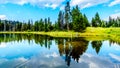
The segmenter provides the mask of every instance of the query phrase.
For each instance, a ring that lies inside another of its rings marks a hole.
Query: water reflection
[[[110,50],[106,50],[108,49],[107,45],[109,45],[107,42],[107,44],[102,41],[88,41],[84,39],[86,38],[55,38],[48,36],[40,35],[34,34],[36,35],[30,34],[0,34],[0,45],[4,45],[3,42],[5,43],[10,42],[19,42],[18,44],[22,43],[23,40],[27,40],[30,46],[31,45],[39,45],[39,47],[37,46],[31,46],[31,48],[30,50],[25,47],[24,48],[30,52],[23,53],[19,53],[22,54],[22,58],[20,55],[16,54],[18,57],[9,58],[14,60],[11,61],[12,62],[17,59],[14,58],[18,58],[19,60],[16,60],[19,62],[23,64],[19,66],[23,68],[27,66],[27,68],[32,68],[32,67],[37,68],[39,68],[41,66],[45,67],[50,68],[50,66],[45,66],[51,63],[48,63],[49,60],[49,62],[53,62],[52,61],[56,63],[58,62],[58,65],[62,65],[57,68],[62,68],[66,67],[62,61],[63,59],[66,64],[66,65],[72,67],[70,68],[77,66],[75,63],[76,62],[80,65],[77,65],[86,68],[94,67],[97,68],[101,67],[101,65],[103,65],[109,68],[110,66],[111,68],[115,65],[112,65],[115,62],[120,63],[119,59],[118,59],[120,55],[119,54],[120,50],[116,51],[111,51],[115,49],[115,47],[111,45],[116,43],[118,45],[115,41],[111,41],[109,42],[111,46],[109,47],[113,48]],[[0,57],[0,62],[3,57],[5,58],[1,61],[7,62],[5,65],[10,64],[10,61],[9,64],[7,61],[8,56],[6,57],[2,56],[2,50],[1,48]],[[96,53],[97,54],[99,54],[99,52],[101,52],[102,60],[100,56],[97,57],[93,55]],[[111,59],[109,61],[105,59],[102,58],[105,57],[110,57],[107,59]],[[90,54],[90,52],[94,52],[93,50],[95,50],[95,52]],[[26,58],[25,57],[26,53],[28,54]],[[51,53],[51,50],[53,50],[53,53]],[[36,43],[31,43],[33,41]],[[12,49],[9,48],[11,52]],[[50,60],[53,58],[55,60]],[[44,63],[44,65],[40,64],[43,63]],[[32,52],[32,56],[31,58],[31,54]],[[97,67],[94,65],[98,65]],[[35,64],[36,66],[32,65]],[[41,59],[40,60],[40,61],[37,60]],[[18,48],[19,50],[19,45]],[[17,65],[16,63],[15,66]],[[31,67],[30,66],[28,65],[31,65]],[[26,41],[25,43],[27,43]],[[91,47],[90,45],[91,43]],[[103,50],[102,48],[103,46]],[[118,48],[120,48],[119,46]],[[23,50],[22,52],[24,52]],[[58,50],[58,54],[57,52]],[[39,51],[39,55],[38,53]],[[13,53],[12,55],[14,55]],[[28,61],[29,59],[29,63]],[[0,64],[1,66],[1,62]],[[107,63],[108,65],[106,65]],[[109,65],[110,63],[111,65]],[[103,66],[102,68],[104,68]],[[93,49],[90,49],[91,48]],[[98,61],[95,61],[96,60]],[[113,61],[110,61],[111,60]],[[62,64],[59,64],[60,63]],[[97,64],[98,63],[100,64]],[[38,64],[38,67],[37,66]]]
[[[66,62],[68,66],[70,66],[71,58],[75,60],[77,63],[79,61],[80,57],[86,50],[88,46],[88,41],[87,41],[83,38],[71,38],[73,39],[69,38],[54,38],[56,42],[56,43],[58,46],[58,48],[60,56],[66,55],[65,56],[65,62]],[[5,43],[6,42],[15,41],[19,41],[17,42],[24,40],[26,40],[27,39],[30,44],[30,40],[33,40],[34,39],[36,44],[38,44],[42,47],[43,46],[49,49],[50,49],[50,47],[52,44],[53,37],[47,36],[36,35],[24,34],[25,35],[17,34],[5,34],[0,36],[2,37],[0,38],[4,38]]]
[[[120,42],[118,41],[110,40],[109,46],[110,45],[111,47],[112,44],[116,44],[116,43],[120,45]]]
[[[91,45],[92,43],[92,48],[95,49],[96,53],[98,54],[100,50],[102,45],[102,41],[92,41]]]
[[[58,47],[60,55],[61,56],[65,55],[65,60],[68,66],[70,66],[71,58],[75,60],[77,63],[79,61],[80,57],[86,50],[88,46],[88,41],[84,40],[84,38],[74,38],[70,39],[64,39],[66,40],[62,39],[58,39],[57,42],[58,40]]]
[[[36,35],[30,34],[0,34],[0,42],[8,42],[15,41],[19,42],[23,40],[28,40],[28,42],[29,44],[31,40],[34,40],[36,44],[39,44],[40,46],[44,46],[49,49],[50,49],[50,47],[52,43],[53,37],[48,36],[44,35],[40,35],[34,34]]]

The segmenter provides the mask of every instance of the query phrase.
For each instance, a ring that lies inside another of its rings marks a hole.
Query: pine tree
[[[46,17],[44,23],[45,21],[45,32],[47,32],[48,31],[47,26],[47,20]]]
[[[28,29],[27,27],[28,31],[30,31],[31,27],[31,22],[32,21],[28,20]]]
[[[94,18],[92,18],[92,27],[101,27],[102,25],[101,19],[100,18],[98,12],[96,13]]]
[[[101,20],[99,16],[98,11],[95,16],[95,20],[96,26],[100,27],[102,23],[101,24]]]
[[[108,27],[111,27],[113,24],[113,20],[110,16],[109,18]]]
[[[120,27],[120,17],[117,18],[118,27]]]
[[[38,27],[39,23],[38,21],[35,21],[34,28],[35,31],[39,31],[39,25]]]
[[[85,14],[84,15],[84,22],[86,27],[90,26],[89,22]]]
[[[102,20],[101,22],[101,24],[102,22],[101,27],[106,27],[106,22]]]
[[[69,29],[69,24],[71,21],[71,17],[70,6],[69,1],[68,1],[65,7],[65,21],[67,29],[68,31]]]
[[[51,31],[51,27],[52,25],[51,24],[50,17],[48,17],[48,21],[47,26],[48,31]]]
[[[58,17],[58,30],[63,30],[63,29],[64,23],[63,25],[64,21],[64,13],[61,11],[60,10]]]
[[[39,27],[38,25],[39,28],[39,31],[44,31],[44,24],[43,19],[40,19],[39,23]]]
[[[96,23],[94,18],[92,18],[92,22],[90,23],[92,23],[92,27],[97,27],[97,23]]]
[[[79,31],[83,31],[86,27],[87,24],[86,23],[87,23],[87,18],[85,22],[85,19],[84,16],[82,14],[79,9],[77,5],[75,8],[72,9],[72,24],[73,24],[73,29],[74,31],[79,32]],[[86,23],[85,23],[86,22]]]

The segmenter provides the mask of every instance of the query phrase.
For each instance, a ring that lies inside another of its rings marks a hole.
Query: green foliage
[[[98,12],[96,13],[94,18],[92,18],[92,26],[95,27],[101,27],[102,23],[100,18]]]
[[[61,24],[61,19],[62,11],[60,11],[58,17],[58,23],[57,21],[58,25],[58,29],[59,31],[61,26],[60,22]]]
[[[95,49],[97,54],[98,54],[102,45],[102,41],[93,41],[91,42],[93,49]]]
[[[79,9],[77,5],[76,7],[72,9],[72,18],[73,30],[77,32],[82,31],[87,27],[85,26],[89,26],[87,18],[84,14],[84,17],[81,12],[80,13]]]
[[[38,24],[38,29],[39,27],[38,31],[44,31],[44,22],[41,18]]]
[[[106,27],[106,22],[102,20],[101,23],[101,27]]]
[[[60,10],[58,17],[58,22],[57,20],[58,25],[57,29],[58,28],[57,30],[63,30],[64,23],[63,25],[64,19],[64,13],[61,11]]]
[[[89,22],[85,14],[84,15],[84,22],[86,25],[84,26],[89,27],[90,26]]]
[[[46,33],[48,31],[47,26],[47,20],[46,17],[44,23],[45,21],[45,29],[44,29]]]
[[[55,31],[59,29],[58,22],[55,22],[54,26],[53,24],[53,30]]]
[[[92,18],[92,27],[97,27],[97,25],[94,18]]]
[[[28,24],[28,25],[27,29],[30,30],[31,28],[31,23],[29,19]]]
[[[109,21],[107,23],[106,27],[120,27],[120,17],[117,17],[117,19],[112,19],[114,18],[109,17]]]
[[[22,23],[22,27],[21,30],[23,31],[27,31],[28,29],[27,28],[27,24],[26,23]]]
[[[66,28],[65,29],[69,30],[69,28],[70,30],[69,25],[71,21],[71,17],[70,8],[70,4],[71,3],[67,2],[65,8],[65,24]]]
[[[17,31],[21,31],[22,25],[22,23],[17,21],[15,30]]]
[[[0,31],[3,31],[4,29],[3,25],[4,27],[4,25],[0,19]]]
[[[47,28],[49,32],[50,31],[53,30],[52,25],[52,21],[51,23],[50,18],[48,18]]]
[[[39,31],[39,24],[38,26],[39,22],[37,20],[34,25],[34,29],[35,31]]]

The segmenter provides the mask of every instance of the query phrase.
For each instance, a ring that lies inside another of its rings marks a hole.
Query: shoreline
[[[99,37],[97,36],[102,37],[112,38],[113,40],[113,38],[116,39],[116,38],[120,39],[120,27],[116,28],[116,27],[107,28],[97,27],[87,27],[85,31],[84,32],[84,33],[71,31],[66,32],[68,31],[64,32],[66,31],[54,31],[48,32],[40,31],[42,32],[28,31],[30,32],[24,31],[1,31],[0,34],[32,34],[47,35],[53,37],[69,37],[67,38],[76,37]]]
[[[88,33],[74,32],[28,32],[24,31],[26,32],[17,31],[13,32],[14,31],[7,31],[5,32],[0,32],[0,34],[36,34],[43,35],[47,35],[55,37],[83,37],[96,36],[110,36],[110,34],[106,34],[104,33],[100,34],[92,33]]]
[[[43,35],[47,35],[52,37],[61,38],[73,38],[78,37],[76,38],[83,37],[87,39],[85,40],[106,40],[104,39],[108,40],[112,40],[120,42],[120,34],[108,33],[110,34],[106,33],[88,33],[84,32],[86,33],[74,32],[25,32],[27,31],[23,32],[17,31],[14,32],[10,31],[11,32],[8,31],[6,32],[0,32],[0,34],[34,34]]]

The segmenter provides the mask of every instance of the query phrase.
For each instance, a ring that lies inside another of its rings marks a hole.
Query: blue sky
[[[0,19],[16,20],[21,21],[28,21],[30,19],[34,20],[32,21],[39,20],[41,18],[46,18],[50,17],[52,22],[56,21],[57,19],[58,13],[60,10],[64,10],[64,5],[65,7],[66,0],[0,0]],[[77,5],[79,6],[81,12],[87,16],[89,20],[90,21],[93,16],[94,18],[95,13],[98,12],[101,18],[101,19],[105,20],[109,20],[108,19],[110,15],[113,18],[117,18],[115,17],[120,16],[120,0],[71,0],[70,2],[71,8]]]

